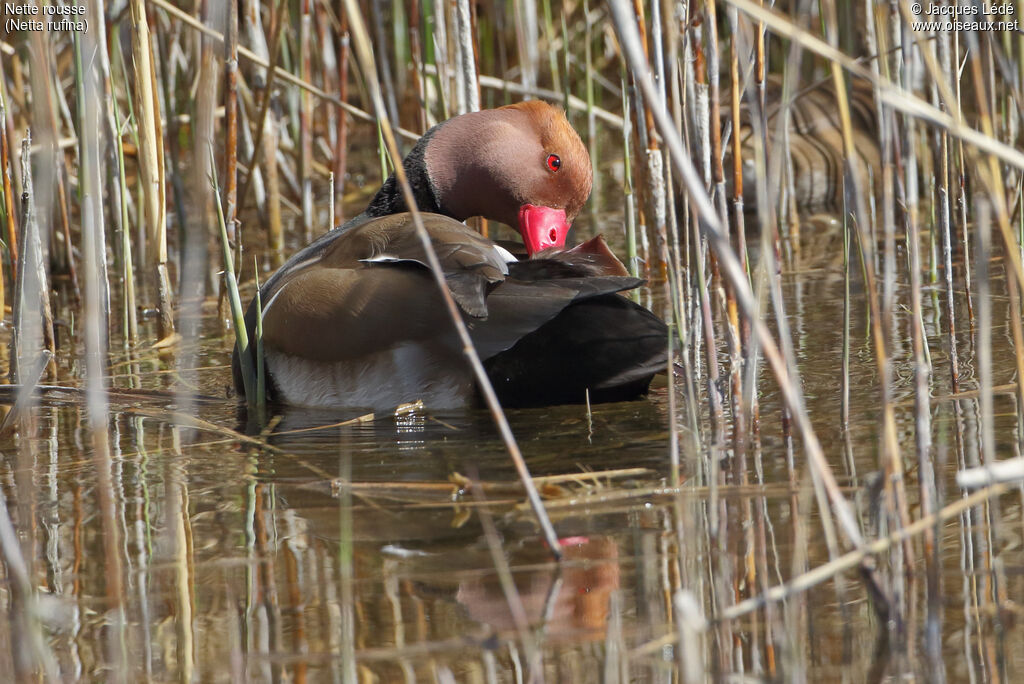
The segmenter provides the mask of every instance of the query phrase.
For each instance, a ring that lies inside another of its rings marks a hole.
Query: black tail
[[[592,403],[632,400],[646,394],[653,375],[665,369],[667,362],[667,326],[648,310],[617,294],[606,294],[574,302],[541,327],[519,340],[513,347],[486,360],[484,365],[502,404],[511,408],[585,402],[587,390]]]

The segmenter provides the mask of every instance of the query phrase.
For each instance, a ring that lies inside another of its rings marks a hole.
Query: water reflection
[[[450,595],[465,611],[469,618],[500,634],[513,633],[517,626],[510,603],[518,601],[529,626],[553,638],[604,639],[610,594],[619,588],[620,569],[617,544],[612,538],[579,536],[561,539],[565,562],[555,564],[537,538],[505,546],[515,590],[508,596],[486,548],[476,560],[464,551],[429,558],[413,557],[402,563],[398,574],[412,577],[437,575],[437,580],[422,579],[416,580],[416,589],[426,595],[444,595],[445,583],[454,583],[454,593]]]

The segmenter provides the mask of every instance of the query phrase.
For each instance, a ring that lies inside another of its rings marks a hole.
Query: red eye
[[[554,154],[549,154],[546,160],[547,167],[550,171],[554,172],[558,171],[561,165],[561,161],[558,155]]]

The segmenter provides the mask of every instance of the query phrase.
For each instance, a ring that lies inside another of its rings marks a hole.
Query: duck
[[[566,235],[590,193],[593,173],[585,146],[560,109],[539,100],[456,116],[428,130],[402,162],[427,234],[440,263],[446,283],[502,405],[516,407],[631,400],[646,394],[653,376],[667,366],[667,328],[660,318],[621,294],[644,283],[631,276],[600,236],[565,250]],[[481,397],[453,324],[427,264],[426,253],[393,173],[359,216],[330,231],[293,255],[260,289],[245,313],[245,324],[251,339],[260,315],[269,399],[286,404],[311,407],[384,409],[419,400],[433,410],[473,406]],[[462,223],[475,215],[517,227],[528,258],[522,259]],[[232,361],[235,388],[244,391],[237,346]]]

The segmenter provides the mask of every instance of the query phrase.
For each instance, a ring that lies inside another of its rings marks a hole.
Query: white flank
[[[468,366],[463,359],[441,351],[433,351],[423,344],[409,343],[352,361],[338,362],[318,362],[285,354],[272,349],[266,350],[266,361],[274,382],[286,401],[291,404],[320,407],[365,407],[380,410],[389,410],[400,404],[421,400],[428,409],[458,408],[467,405],[473,397],[473,382]]]

